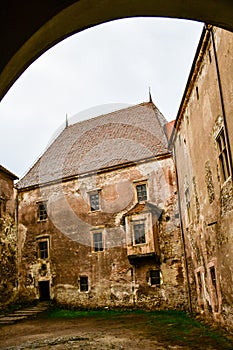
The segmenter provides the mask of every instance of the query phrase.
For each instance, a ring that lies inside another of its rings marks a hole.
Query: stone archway
[[[65,0],[61,1],[57,0],[44,1],[36,0],[30,2],[26,0],[18,2],[11,2],[3,1],[0,5],[1,20],[0,49],[1,53],[0,60],[0,100],[4,96],[14,82],[30,64],[44,52],[51,47],[65,38],[73,34],[98,24],[116,19],[141,16],[151,16],[190,19],[205,22],[225,28],[233,31],[233,3],[228,0],[214,1],[216,0],[198,0],[194,1],[190,0],[186,1],[180,0],[147,0],[146,2],[141,0],[120,0],[116,1],[108,0]]]

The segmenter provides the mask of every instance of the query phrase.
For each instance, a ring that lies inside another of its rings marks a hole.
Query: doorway
[[[39,284],[39,289],[40,301],[46,301],[50,300],[50,285],[49,281],[40,281]]]

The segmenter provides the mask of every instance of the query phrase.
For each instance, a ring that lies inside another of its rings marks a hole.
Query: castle
[[[232,98],[233,94],[233,40],[232,33],[207,25],[203,31],[176,120],[169,124],[151,100],[144,103],[71,125],[66,127],[24,177],[16,185],[17,260],[11,259],[11,264],[17,266],[14,283],[8,285],[12,293],[24,300],[53,299],[61,304],[87,308],[106,307],[141,307],[149,309],[187,309],[200,313],[233,330],[232,290],[233,204],[232,170],[233,124],[232,120],[233,108]],[[1,216],[4,224],[7,212],[6,207]],[[5,204],[8,200],[3,192],[1,199]],[[0,278],[7,280],[7,274]]]

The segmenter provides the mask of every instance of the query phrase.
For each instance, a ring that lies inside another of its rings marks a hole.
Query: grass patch
[[[225,336],[219,331],[214,331],[209,327],[188,316],[185,312],[179,311],[155,311],[149,312],[141,310],[126,311],[124,310],[79,310],[52,309],[48,311],[48,317],[54,319],[94,318],[98,320],[101,319],[103,323],[107,324],[108,320],[111,320],[125,330],[130,329],[135,331],[138,336],[146,337],[151,339],[155,338],[160,341],[166,344],[179,345],[184,347],[187,349],[198,349],[233,350],[233,342]]]
[[[87,317],[104,318],[104,319],[116,317],[123,315],[130,314],[132,313],[130,311],[118,310],[77,310],[57,309],[52,309],[48,311],[48,317],[51,318],[62,318],[67,319],[78,318]]]

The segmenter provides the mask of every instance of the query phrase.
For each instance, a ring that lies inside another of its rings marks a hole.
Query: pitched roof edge
[[[150,158],[145,158],[134,161],[115,165],[106,168],[100,168],[100,169],[73,175],[62,178],[60,178],[46,182],[42,183],[38,183],[31,185],[26,186],[24,187],[20,187],[20,182],[16,183],[16,188],[20,191],[24,191],[29,190],[40,187],[44,187],[55,184],[63,182],[66,182],[76,178],[89,176],[93,174],[97,174],[104,173],[111,171],[116,170],[120,168],[125,168],[140,163],[140,164],[149,162],[154,159],[155,160],[160,160],[168,158],[172,157],[171,156],[171,152],[167,152],[162,154],[149,157]]]
[[[177,132],[178,129],[181,122],[181,117],[182,119],[184,109],[186,106],[190,96],[193,89],[193,84],[195,81],[199,71],[199,68],[202,62],[209,40],[210,36],[209,29],[213,27],[212,25],[204,25],[200,38],[196,51],[192,65],[190,71],[186,85],[180,105],[178,110],[173,129],[169,141],[169,149],[171,149],[176,138]]]
[[[0,172],[4,173],[5,174],[10,178],[14,180],[20,179],[16,176],[16,175],[1,165],[0,166]]]

